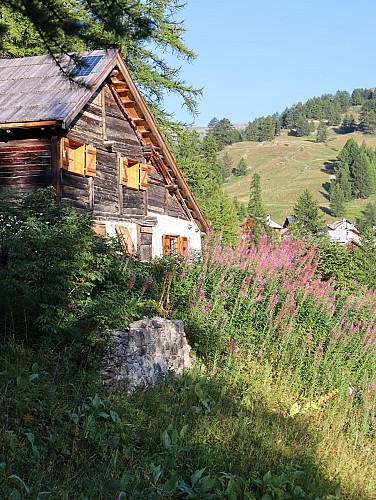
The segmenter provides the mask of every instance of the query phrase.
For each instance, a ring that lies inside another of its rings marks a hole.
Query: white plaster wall
[[[106,236],[109,237],[116,237],[117,235],[115,227],[116,225],[120,225],[123,226],[128,229],[129,232],[136,250],[137,250],[137,226],[135,223],[119,221],[114,222],[110,221],[106,221]]]
[[[152,228],[152,256],[163,256],[163,244],[162,235],[174,235],[188,238],[188,252],[197,253],[201,251],[201,235],[198,226],[193,222],[165,215],[150,212],[149,215],[157,218],[157,225]],[[111,237],[116,237],[117,235],[115,227],[117,225],[122,225],[128,229],[136,250],[138,249],[137,244],[137,227],[136,223],[117,221],[106,221],[106,236]]]
[[[196,253],[201,251],[201,238],[200,231],[196,223],[165,215],[153,213],[154,214],[149,213],[157,218],[158,222],[157,226],[153,227],[153,233],[152,252],[153,256],[159,256],[163,255],[163,250],[162,235],[174,235],[188,238],[188,252],[194,252]]]

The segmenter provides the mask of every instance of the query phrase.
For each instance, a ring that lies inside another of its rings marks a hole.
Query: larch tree
[[[59,58],[53,54],[70,54],[75,51],[115,48],[119,49],[143,96],[157,119],[171,118],[162,108],[165,93],[173,93],[179,95],[185,105],[192,114],[196,113],[197,100],[202,92],[186,83],[179,75],[179,69],[172,67],[163,53],[171,53],[179,59],[190,61],[196,57],[195,53],[186,47],[183,41],[185,30],[183,22],[175,19],[183,6],[178,0],[149,0],[145,2],[130,0],[117,0],[113,2],[101,0],[3,0],[0,7],[0,53],[2,57],[21,57],[34,55],[49,54],[59,63]]]
[[[330,205],[329,203],[330,210],[333,216],[343,216],[345,213],[345,199],[344,194],[341,188],[340,184],[335,182],[331,185],[330,194]]]
[[[260,175],[255,172],[252,177],[250,188],[250,193],[248,205],[248,213],[249,217],[265,219],[266,215],[266,211],[263,204],[262,199],[261,188]]]
[[[293,208],[294,221],[298,227],[299,226],[302,231],[308,234],[318,234],[322,231],[324,223],[323,224],[323,219],[318,202],[313,197],[309,190],[305,189]]]

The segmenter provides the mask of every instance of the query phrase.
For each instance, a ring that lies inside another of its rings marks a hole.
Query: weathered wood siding
[[[63,188],[63,199],[67,201],[71,200],[73,205],[77,208],[90,210],[90,189],[92,189],[94,216],[102,218],[123,219],[133,215],[146,215],[146,202],[144,192],[131,190],[119,184],[117,154],[142,162],[143,158],[142,147],[129,123],[120,110],[107,85],[97,92],[83,109],[75,121],[67,136],[70,139],[95,146],[97,150],[97,163],[96,176],[92,179],[93,187],[84,179],[78,180],[78,176],[65,172],[63,184],[69,183],[69,189]]]
[[[183,209],[181,205],[176,198],[176,196],[170,193],[168,193],[167,204],[167,215],[174,217],[181,218],[179,219],[189,220],[189,219],[186,213]]]
[[[148,173],[148,210],[159,213],[164,214],[166,213],[166,196],[167,196],[164,179],[162,177],[158,172],[150,171]]]
[[[19,194],[27,193],[39,188],[44,188],[51,184],[51,143],[49,138],[26,138],[11,140],[7,142],[0,142],[0,187],[6,187],[11,188]]]

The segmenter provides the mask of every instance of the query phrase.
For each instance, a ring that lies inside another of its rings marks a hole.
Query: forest
[[[312,99],[277,116],[255,119],[242,134],[227,119],[211,121],[208,134],[202,139],[196,132],[172,122],[163,107],[163,92],[176,92],[193,111],[200,91],[180,79],[178,72],[144,41],[191,60],[196,55],[183,44],[184,24],[173,23],[172,14],[182,6],[174,0],[142,2],[118,1],[114,13],[105,1],[54,2],[56,22],[50,23],[50,2],[7,0],[0,6],[2,29],[0,36],[3,58],[78,50],[93,46],[119,46],[213,232],[204,238],[202,253],[188,258],[166,256],[143,263],[138,256],[127,255],[116,238],[109,242],[92,231],[92,220],[55,201],[53,190],[46,189],[18,199],[8,190],[0,191],[0,407],[0,492],[3,499],[119,499],[192,498],[201,499],[374,498],[375,484],[376,391],[375,366],[376,330],[376,248],[372,226],[376,225],[376,205],[368,201],[357,223],[361,231],[361,245],[352,251],[328,241],[320,208],[307,189],[297,200],[293,210],[294,222],[286,238],[280,239],[268,231],[261,181],[257,174],[252,175],[248,204],[242,204],[225,193],[224,182],[231,176],[244,176],[245,164],[234,165],[218,152],[239,140],[272,141],[283,127],[293,133],[313,134],[311,120],[323,123],[316,139],[325,141],[326,127],[338,127],[338,133],[349,134],[355,127],[367,135],[375,132],[376,109],[374,92],[360,89]],[[155,315],[184,321],[186,336],[196,355],[195,367],[178,377],[171,373],[157,386],[140,388],[127,398],[122,391],[106,392],[97,368],[107,344],[102,334],[108,328],[124,329],[134,320]],[[349,138],[337,157],[331,195],[331,211],[341,217],[344,202],[352,198],[366,199],[376,191],[376,151]],[[250,217],[257,222],[249,235],[239,230],[239,224]],[[114,24],[117,13],[125,21]],[[358,106],[356,117],[349,111]]]

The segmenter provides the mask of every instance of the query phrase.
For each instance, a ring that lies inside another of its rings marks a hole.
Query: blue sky
[[[282,0],[189,0],[175,19],[185,20],[186,32],[184,38],[186,45],[197,53],[198,58],[190,64],[174,59],[170,60],[177,66],[181,66],[181,77],[189,83],[197,87],[204,87],[204,94],[199,103],[199,115],[193,119],[176,98],[167,98],[165,104],[167,111],[174,112],[174,119],[198,126],[206,126],[212,117],[229,118],[232,123],[246,123],[258,117],[282,111],[300,101],[327,93],[334,93],[338,90],[346,90],[350,92],[355,88],[369,88],[376,85],[376,65],[374,59],[376,48],[376,2],[372,0],[351,1],[347,0]]]

